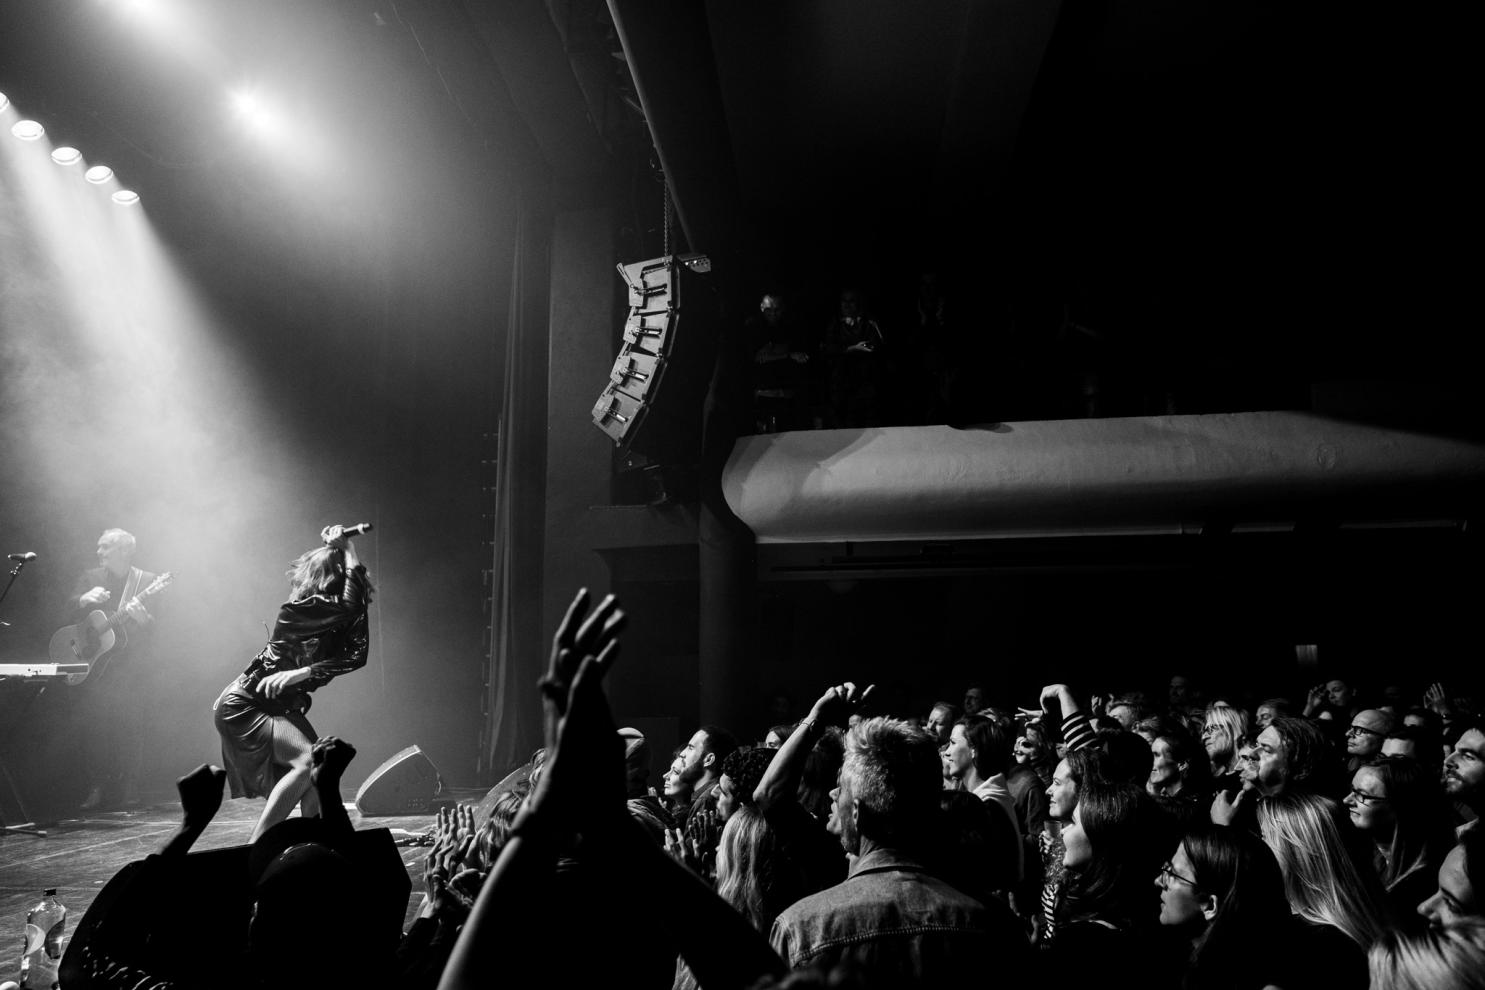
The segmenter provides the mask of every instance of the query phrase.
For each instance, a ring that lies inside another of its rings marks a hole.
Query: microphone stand
[[[4,589],[0,593],[0,604],[2,604],[23,568],[27,561],[23,560],[18,560],[10,571],[9,580],[6,584]],[[0,621],[0,626],[9,626],[8,622]]]
[[[0,807],[0,835],[12,833],[28,834],[44,838],[48,833],[36,824],[26,808],[24,801],[5,761],[3,752],[0,752],[0,775],[8,787],[10,795],[23,820],[23,824],[11,825],[4,822],[3,807]],[[0,595],[1,605],[27,561],[20,559],[10,571],[9,579]],[[8,622],[0,621],[0,626],[9,626]]]

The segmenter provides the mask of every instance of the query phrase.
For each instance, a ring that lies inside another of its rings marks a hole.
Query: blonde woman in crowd
[[[1218,700],[1206,709],[1201,734],[1201,739],[1210,762],[1211,775],[1223,789],[1233,789],[1239,768],[1238,759],[1239,750],[1248,735],[1248,714],[1246,710],[1232,707]]]
[[[1301,982],[1302,986],[1363,987],[1367,985],[1366,954],[1371,946],[1393,923],[1386,896],[1376,872],[1347,843],[1345,812],[1334,800],[1312,793],[1294,792],[1260,802],[1257,816],[1262,837],[1280,864],[1289,905],[1298,922],[1293,943],[1294,958],[1313,969]]]

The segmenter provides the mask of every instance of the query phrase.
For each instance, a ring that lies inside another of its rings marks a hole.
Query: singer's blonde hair
[[[303,553],[294,561],[286,574],[291,584],[290,601],[302,601],[315,595],[331,593],[344,579],[344,552],[331,546],[322,546]]]

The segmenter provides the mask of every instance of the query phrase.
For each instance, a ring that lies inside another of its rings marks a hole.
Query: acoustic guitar
[[[95,610],[78,623],[60,628],[52,637],[49,646],[49,656],[52,662],[60,664],[88,664],[87,672],[67,675],[67,683],[73,686],[81,683],[107,663],[99,663],[117,643],[116,627],[128,617],[127,609],[129,604],[138,603],[168,586],[174,578],[172,572],[165,572],[154,579],[148,586],[110,616],[102,610]]]

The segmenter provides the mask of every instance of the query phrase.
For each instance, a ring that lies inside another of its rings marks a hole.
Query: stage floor
[[[0,961],[0,980],[18,980],[19,952],[27,912],[40,900],[43,889],[55,887],[68,912],[67,932],[70,936],[103,885],[126,864],[155,852],[179,826],[180,812],[178,801],[60,821],[45,828],[45,837],[12,831],[0,832]],[[207,850],[245,844],[264,805],[263,799],[225,799],[219,813],[192,849]],[[388,827],[395,839],[427,833],[432,827],[434,815],[367,818],[352,807],[347,808],[356,830]],[[403,930],[410,924],[423,895],[422,872],[427,846],[400,846],[399,852],[413,882]],[[476,803],[484,792],[476,790],[467,796],[453,795],[463,803]]]

